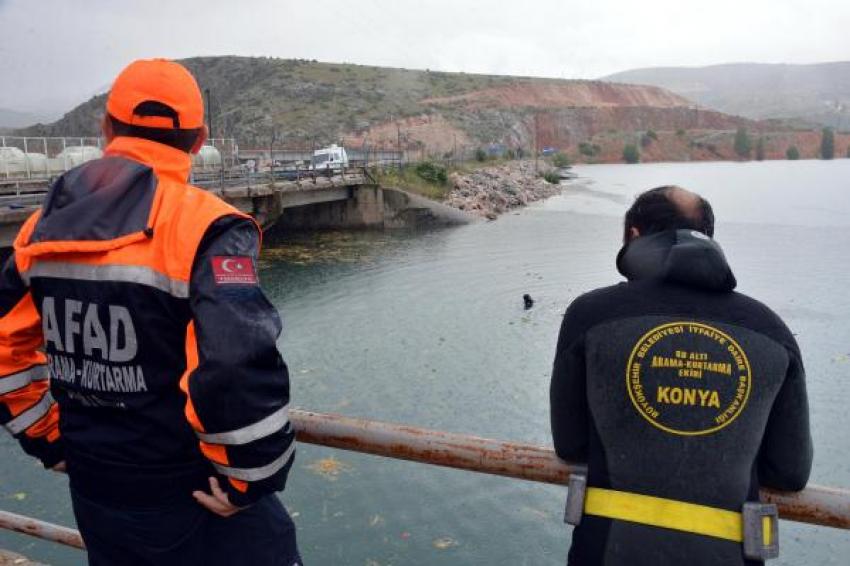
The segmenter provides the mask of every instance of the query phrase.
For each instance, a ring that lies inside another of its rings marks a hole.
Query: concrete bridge
[[[243,177],[196,180],[196,184],[203,186],[240,210],[253,216],[265,231],[279,224],[291,230],[342,228],[392,228],[440,224],[458,224],[470,222],[470,218],[462,212],[396,189],[380,187],[363,169],[340,172],[332,176],[309,176],[294,180],[272,180],[267,177]],[[10,247],[24,220],[40,206],[46,194],[45,184],[19,184],[0,186],[0,248]]]

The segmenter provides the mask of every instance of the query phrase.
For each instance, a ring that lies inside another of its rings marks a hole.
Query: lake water
[[[420,234],[392,233],[323,234],[270,243],[262,261],[262,284],[284,317],[285,329],[280,346],[291,369],[294,404],[303,408],[537,444],[549,444],[548,381],[561,314],[572,299],[583,292],[620,280],[613,263],[620,244],[622,215],[636,193],[661,184],[681,184],[711,199],[718,220],[716,234],[739,280],[739,290],[765,301],[784,318],[799,339],[807,369],[816,453],[812,483],[850,487],[850,444],[845,427],[850,395],[850,251],[850,160],[791,162],[576,166],[582,178],[565,186],[564,194],[490,222]],[[561,522],[566,489],[302,445],[283,500],[296,518],[303,557],[312,565],[563,565],[569,543],[569,531]],[[0,507],[69,525],[73,523],[64,477],[42,471],[4,434],[0,440]],[[782,557],[771,564],[795,565],[846,564],[850,542],[846,531],[782,522]],[[0,533],[0,545],[52,564],[75,564],[83,561],[81,553],[13,534]],[[530,312],[521,307],[524,292],[538,301]]]

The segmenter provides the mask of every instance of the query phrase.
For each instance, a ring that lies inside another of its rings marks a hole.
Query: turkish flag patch
[[[212,256],[212,269],[216,285],[238,284],[245,285],[257,285],[258,281],[251,256]]]

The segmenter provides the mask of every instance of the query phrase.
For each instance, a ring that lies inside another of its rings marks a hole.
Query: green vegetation
[[[580,142],[578,148],[579,146],[579,153],[585,157],[592,158],[598,156],[601,152],[601,146],[597,144],[593,144],[589,142]]]
[[[658,137],[657,133],[653,130],[649,130],[644,133],[641,137],[640,141],[641,147],[645,148],[652,144],[653,141],[657,141]]]
[[[447,171],[446,167],[434,163],[430,161],[425,161],[417,164],[414,168],[415,173],[423,180],[430,184],[442,186],[447,183]]]
[[[552,157],[552,162],[554,167],[558,168],[562,168],[569,167],[571,164],[569,157],[565,153],[561,152],[556,152]]]
[[[734,142],[734,152],[740,157],[745,158],[749,158],[752,150],[752,141],[746,128],[742,127],[739,127],[736,132]]]
[[[756,160],[761,161],[765,160],[765,140],[763,136],[760,136],[757,141],[756,146]]]
[[[542,175],[543,179],[547,182],[551,184],[558,184],[561,180],[560,176],[553,170],[546,170]]]
[[[424,179],[417,171],[418,167],[405,167],[400,170],[395,168],[391,169],[376,169],[371,171],[372,175],[381,186],[399,188],[435,200],[441,200],[445,198],[450,190],[450,185],[446,182],[442,183],[438,181],[434,182]],[[443,169],[444,173],[447,179],[447,171]]]
[[[832,128],[827,127],[822,130],[822,136],[820,148],[820,158],[829,160],[834,158],[835,148],[834,132],[833,132]]]
[[[680,128],[676,130],[676,135],[679,137],[683,137],[686,135],[686,131],[685,130]]]
[[[483,149],[481,148],[477,148],[474,153],[474,157],[476,161],[480,162],[484,162],[488,160],[488,156],[487,152]]]
[[[800,157],[800,153],[798,147],[791,145],[786,151],[786,158],[789,160],[798,160]]]
[[[632,164],[639,163],[640,159],[640,153],[638,148],[636,144],[626,144],[623,149],[623,160],[627,163]]]

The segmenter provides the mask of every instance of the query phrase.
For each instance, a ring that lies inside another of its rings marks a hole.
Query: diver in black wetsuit
[[[715,218],[706,200],[677,187],[660,187],[640,195],[626,215],[624,245],[617,258],[617,268],[629,281],[582,295],[568,307],[559,337],[550,390],[552,432],[556,452],[563,460],[588,463],[587,488],[579,502],[580,523],[574,528],[569,565],[713,565],[760,564],[764,556],[744,554],[742,510],[746,502],[758,502],[760,485],[783,490],[801,490],[808,481],[813,456],[803,364],[796,340],[777,315],[761,303],[733,291],[737,283],[713,235]],[[756,539],[766,548],[777,540],[775,529],[757,520],[768,533]],[[760,513],[765,510],[751,503],[746,506]]]

